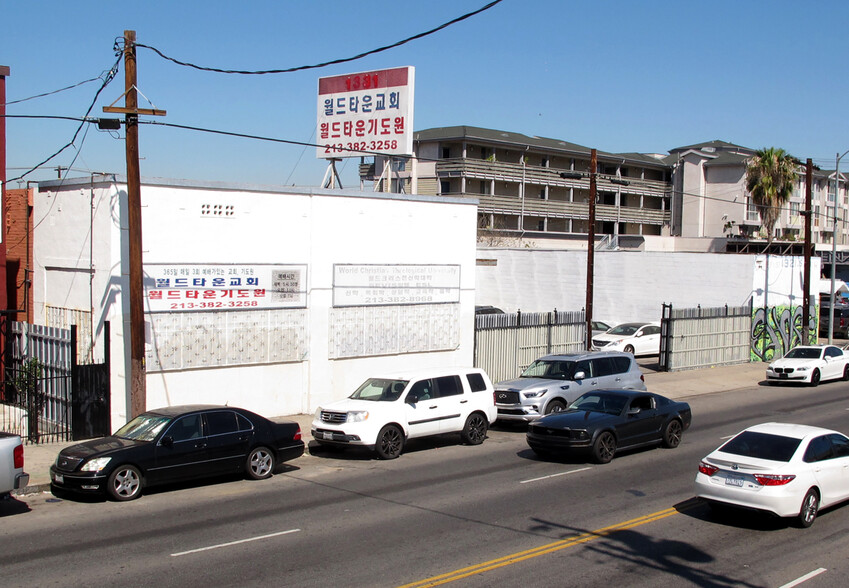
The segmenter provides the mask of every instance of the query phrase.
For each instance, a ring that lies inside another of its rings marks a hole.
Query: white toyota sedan
[[[695,494],[713,506],[731,506],[763,511],[782,517],[796,517],[799,526],[810,527],[820,509],[849,499],[849,438],[836,431],[804,425],[781,423],[766,423],[747,428],[701,460],[695,480]]]
[[[767,380],[771,382],[776,381],[801,382],[816,386],[821,381],[836,379],[849,380],[849,355],[845,354],[842,348],[832,345],[808,345],[794,347],[782,358],[774,361],[768,365],[766,372]]]

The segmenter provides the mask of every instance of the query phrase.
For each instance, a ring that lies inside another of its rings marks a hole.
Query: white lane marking
[[[804,582],[827,571],[825,568],[819,568],[795,580],[780,587],[781,588],[792,588],[803,583]]]
[[[301,531],[299,529],[294,529],[290,530],[265,535],[246,539],[210,546],[187,551],[169,554],[173,557],[176,557],[230,546],[274,537],[293,533]]]
[[[593,469],[590,467],[585,467],[578,469],[559,473],[537,478],[526,480],[520,481],[520,484],[528,483],[543,480],[560,476],[567,475],[588,470]]]

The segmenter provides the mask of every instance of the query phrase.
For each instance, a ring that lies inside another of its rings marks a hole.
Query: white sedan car
[[[818,510],[849,499],[849,438],[839,432],[805,425],[778,423],[766,423],[747,428],[700,461],[695,481],[695,493],[714,507],[727,505],[765,511],[781,517],[796,517],[799,526],[808,527],[814,522]]]
[[[802,382],[815,386],[821,381],[836,379],[849,380],[849,356],[839,347],[832,345],[810,345],[806,346],[798,346],[790,350],[784,357],[769,364],[766,371],[767,381],[779,381]]]
[[[659,355],[661,326],[654,323],[622,323],[601,334],[592,336],[592,350],[617,351],[623,351],[637,356],[642,355]]]

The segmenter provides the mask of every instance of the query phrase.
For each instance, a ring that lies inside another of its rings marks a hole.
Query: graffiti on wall
[[[769,362],[775,357],[782,357],[793,347],[802,343],[803,319],[803,306],[777,306],[775,307],[753,309],[753,315],[751,337],[751,360]],[[815,343],[817,335],[817,317],[815,313],[809,318],[808,333],[808,340]]]

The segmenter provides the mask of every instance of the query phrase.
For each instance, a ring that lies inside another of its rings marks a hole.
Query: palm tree
[[[787,153],[782,149],[773,147],[758,150],[748,163],[746,173],[746,189],[751,195],[753,202],[759,211],[763,226],[766,230],[768,243],[772,241],[774,226],[780,215],[781,208],[790,198],[797,178],[798,160]]]
[[[760,213],[762,224],[767,233],[767,241],[764,292],[764,322],[761,334],[762,356],[766,360],[767,343],[765,338],[770,327],[768,299],[769,269],[769,245],[772,241],[774,226],[780,215],[781,208],[791,196],[797,176],[798,161],[780,148],[765,148],[757,151],[748,163],[746,171],[746,187]],[[802,342],[807,343],[807,329],[803,333]]]

